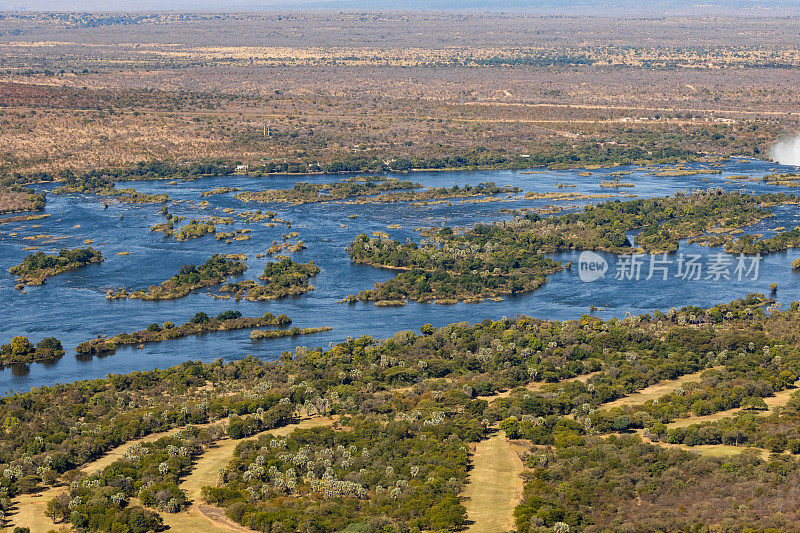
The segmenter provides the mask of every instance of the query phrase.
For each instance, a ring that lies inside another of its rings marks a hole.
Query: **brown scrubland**
[[[287,13],[118,16],[8,13],[0,23],[0,174],[121,167],[147,161],[183,162],[223,159],[257,166],[265,162],[321,164],[362,156],[384,159],[449,157],[481,149],[518,158],[543,153],[562,158],[571,152],[604,149],[614,154],[635,148],[648,154],[671,148],[682,153],[763,156],[774,139],[797,129],[795,69],[800,62],[792,19],[766,18],[700,20],[683,18],[627,19],[496,14],[364,13]]]

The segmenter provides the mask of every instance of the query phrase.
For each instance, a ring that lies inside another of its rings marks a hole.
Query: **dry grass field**
[[[605,404],[603,407],[608,409],[625,406],[641,404],[649,401],[656,400],[661,397],[674,391],[678,388],[693,382],[700,382],[701,376],[707,369],[692,374],[688,374],[672,380],[666,380],[647,387],[635,393]]]
[[[58,530],[58,525],[53,523],[52,519],[45,515],[47,502],[62,493],[67,492],[68,488],[65,484],[52,487],[37,493],[19,495],[14,502],[16,508],[11,516],[9,526],[3,530],[11,531],[15,527],[28,527],[32,533],[44,533],[54,529]],[[109,451],[99,458],[80,467],[81,472],[90,473],[103,469],[122,457],[135,445],[155,441],[161,438],[169,436],[179,432],[181,428],[176,428],[165,432],[151,434],[141,438],[129,441]]]
[[[223,510],[202,503],[200,499],[201,491],[204,486],[216,486],[219,479],[219,471],[227,467],[232,458],[236,446],[244,440],[259,437],[255,435],[241,440],[224,439],[206,451],[196,462],[191,473],[181,483],[180,488],[185,491],[192,505],[183,512],[172,514],[163,514],[164,523],[175,531],[205,531],[209,533],[232,531],[250,531],[227,518]],[[293,424],[269,431],[274,435],[286,435],[296,429],[303,429],[323,425],[330,425],[333,421],[329,418],[305,419],[297,424]]]
[[[736,456],[743,453],[750,453],[765,461],[769,459],[770,451],[762,448],[735,446],[731,445],[705,445],[689,446],[681,444],[674,444],[663,442],[652,441],[646,437],[642,437],[644,442],[653,444],[664,448],[673,449],[678,449],[691,452],[710,457],[721,457],[726,458]]]
[[[743,411],[742,407],[714,413],[708,415],[694,416],[676,420],[666,425],[669,428],[684,428],[696,424],[718,421]],[[785,406],[793,394],[797,392],[797,387],[800,386],[800,381],[797,381],[794,388],[781,390],[772,396],[763,398],[768,409],[765,411],[758,411],[758,413],[766,415],[774,412],[776,408]]]
[[[467,530],[476,533],[509,531],[514,529],[514,521],[513,512],[522,495],[523,485],[520,475],[523,471],[523,464],[513,447],[509,443],[504,434],[500,432],[478,443],[472,456],[473,468],[470,473],[469,480],[462,494],[468,518],[472,523]]]

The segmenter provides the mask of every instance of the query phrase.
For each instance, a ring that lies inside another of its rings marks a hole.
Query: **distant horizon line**
[[[443,7],[369,8],[317,5],[290,6],[284,5],[276,6],[229,8],[171,8],[156,7],[131,10],[126,9],[14,8],[0,7],[0,14],[99,14],[128,15],[155,14],[235,14],[258,13],[303,13],[326,12],[357,13],[444,13],[461,12],[495,14],[511,13],[528,14],[536,14],[544,16],[579,18],[609,18],[630,17],[646,19],[670,17],[739,17],[758,18],[781,17],[791,18],[800,17],[800,6],[773,9],[757,8],[738,8],[726,10],[718,6],[705,12],[700,12],[700,7],[706,8],[711,6],[698,6],[692,9],[654,11],[641,9],[603,9],[599,7],[592,10],[511,7],[502,8],[480,7]]]
[[[0,13],[111,13],[118,14],[161,13],[232,13],[337,11],[377,13],[386,12],[439,12],[538,13],[551,15],[624,16],[678,16],[710,14],[781,16],[800,14],[800,4],[794,0],[662,0],[656,5],[644,5],[638,0],[146,0],[144,0],[133,9],[126,0],[0,0]]]

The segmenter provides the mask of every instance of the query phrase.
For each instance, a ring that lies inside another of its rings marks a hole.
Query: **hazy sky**
[[[650,13],[743,10],[767,14],[777,12],[799,12],[800,2],[793,0],[604,0],[569,1],[565,0],[126,0],[0,0],[0,10],[95,11],[144,11],[153,10],[202,11],[213,10],[217,11],[240,10],[328,8],[339,9],[377,10],[430,9],[458,9],[517,10],[585,12],[593,14],[624,11]]]

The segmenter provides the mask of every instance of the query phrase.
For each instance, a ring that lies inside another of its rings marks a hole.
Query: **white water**
[[[770,148],[770,157],[774,160],[781,164],[788,165],[793,165],[800,166],[800,133],[792,137],[789,137],[779,141]]]

